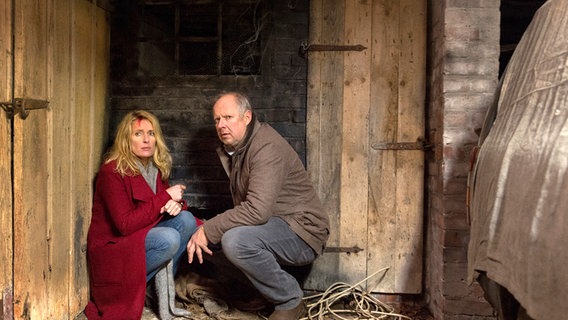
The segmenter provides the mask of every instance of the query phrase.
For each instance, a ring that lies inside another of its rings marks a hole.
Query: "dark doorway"
[[[500,61],[499,76],[501,76],[524,32],[530,23],[535,13],[546,0],[501,0],[501,20],[500,43],[501,48]]]

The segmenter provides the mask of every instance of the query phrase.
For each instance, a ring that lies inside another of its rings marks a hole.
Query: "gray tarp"
[[[478,271],[486,271],[489,277],[509,290],[525,308],[533,319],[568,319],[568,90],[568,0],[549,0],[538,10],[516,49],[504,75],[495,122],[481,146],[473,178],[473,191],[471,201],[471,233],[468,253],[469,267],[469,282],[473,281]]]

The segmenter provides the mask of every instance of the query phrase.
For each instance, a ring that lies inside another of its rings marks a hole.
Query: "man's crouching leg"
[[[273,217],[266,224],[255,226],[244,226],[236,227],[226,232],[222,238],[222,248],[227,259],[243,272],[260,293],[269,301],[274,304],[275,312],[268,318],[272,320],[299,319],[306,310],[302,300],[303,292],[296,278],[282,269],[282,265],[301,266],[310,264],[316,257],[315,251],[296,235],[282,219]]]

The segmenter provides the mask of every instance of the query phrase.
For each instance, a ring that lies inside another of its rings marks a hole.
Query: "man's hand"
[[[193,261],[194,254],[196,255],[200,264],[204,263],[203,262],[203,252],[208,253],[206,254],[212,255],[213,253],[208,247],[208,240],[205,234],[204,228],[201,226],[192,236],[189,241],[187,245],[188,261],[191,264]]]

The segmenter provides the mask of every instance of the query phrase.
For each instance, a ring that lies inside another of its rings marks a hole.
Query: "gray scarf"
[[[153,161],[149,161],[147,168],[139,161],[138,160],[137,164],[140,171],[145,180],[148,184],[154,193],[156,193],[156,185],[158,170],[154,164],[153,165]]]

